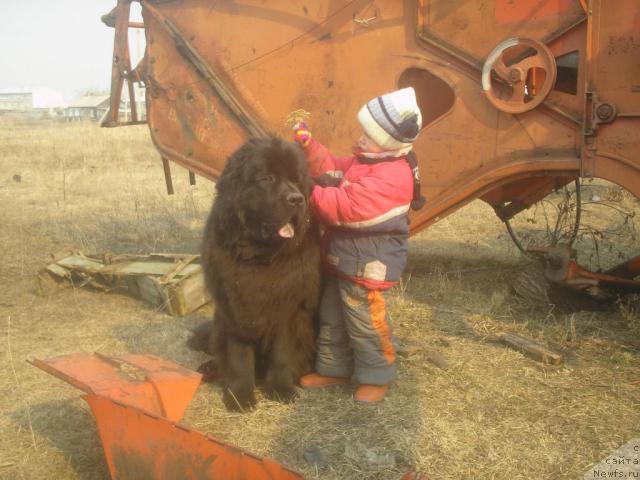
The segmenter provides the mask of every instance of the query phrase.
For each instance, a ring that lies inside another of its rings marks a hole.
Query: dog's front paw
[[[252,391],[248,392],[233,391],[231,388],[225,388],[223,395],[223,402],[228,410],[243,412],[253,409],[257,403],[254,395]]]
[[[265,389],[265,393],[268,398],[285,403],[289,403],[295,400],[300,394],[293,384],[286,384],[284,385],[267,385]]]
[[[217,380],[221,377],[218,363],[214,360],[210,360],[200,365],[197,370],[202,376],[202,381],[207,382],[212,382]]]

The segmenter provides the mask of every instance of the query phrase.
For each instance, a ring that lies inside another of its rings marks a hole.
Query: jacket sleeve
[[[334,156],[326,147],[312,137],[309,143],[304,149],[307,160],[312,177],[315,178],[325,175],[341,178],[344,172],[353,164],[355,157],[351,156],[341,157]]]
[[[377,219],[381,220],[387,214],[391,214],[398,210],[407,210],[411,199],[413,185],[411,173],[407,163],[403,161],[395,167],[390,163],[384,168],[379,168],[370,174],[352,182],[344,181],[337,187],[325,187],[315,186],[311,195],[311,205],[319,221],[326,225],[344,225],[353,228],[360,228],[366,226]]]

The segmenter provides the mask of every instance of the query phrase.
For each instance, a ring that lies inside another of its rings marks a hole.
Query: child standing
[[[312,137],[304,124],[294,126],[295,139],[304,149],[312,175],[318,184],[312,191],[310,205],[319,221],[327,227],[324,239],[323,259],[328,275],[320,306],[320,329],[317,341],[316,371],[301,378],[300,383],[305,389],[348,383],[352,375],[358,386],[353,398],[361,403],[375,403],[384,399],[396,372],[396,357],[388,311],[388,289],[398,283],[406,262],[408,247],[408,213],[410,208],[419,209],[425,203],[420,194],[420,183],[416,159],[411,148],[421,129],[421,116],[413,88],[409,87],[374,98],[362,107],[357,116],[363,131],[352,156],[336,157]]]

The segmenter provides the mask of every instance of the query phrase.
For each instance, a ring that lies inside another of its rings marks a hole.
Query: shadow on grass
[[[190,349],[188,344],[194,330],[212,317],[207,306],[189,315],[182,317],[172,317],[164,315],[162,321],[142,324],[134,323],[115,326],[109,334],[125,343],[127,351],[134,353],[149,353],[175,362],[185,367],[195,370],[203,363],[211,358],[203,352]]]
[[[488,317],[496,328],[504,330],[521,330],[535,336],[540,336],[565,348],[573,348],[582,341],[596,338],[638,350],[639,343],[634,337],[629,321],[624,319],[615,303],[600,303],[572,290],[556,288],[548,291],[549,297],[554,303],[533,303],[516,295],[513,287],[535,268],[536,264],[516,251],[512,257],[505,256],[504,251],[495,253],[486,249],[470,248],[461,242],[436,241],[430,242],[422,241],[417,247],[412,249],[405,275],[408,281],[402,295],[417,308],[432,309],[431,327],[442,334],[466,338],[478,338],[478,334],[468,322],[469,317],[476,316]]]
[[[196,254],[200,253],[202,237],[201,225],[195,218],[169,211],[143,212],[136,216],[127,212],[107,211],[102,214],[96,212],[90,216],[63,217],[57,222],[52,222],[48,219],[44,219],[37,223],[37,228],[60,244],[68,244],[86,253],[101,253],[106,251],[118,254],[168,252],[175,253]]]
[[[396,381],[392,384],[387,398],[378,405],[361,405],[355,402],[352,397],[356,385],[330,387],[322,389],[304,391],[301,396],[292,406],[285,417],[277,420],[280,426],[279,433],[271,443],[271,457],[288,467],[300,471],[307,478],[345,478],[376,479],[399,478],[414,467],[411,451],[421,430],[421,423],[417,403],[420,396],[422,379],[417,378],[414,373],[400,362]]]
[[[412,310],[417,311],[416,316],[421,317],[420,312],[432,312],[428,317],[430,327],[443,334],[471,338],[476,336],[464,317],[475,314],[488,314],[505,319],[510,316],[513,300],[510,288],[512,281],[528,263],[522,256],[506,257],[485,249],[472,248],[462,242],[435,241],[417,243],[411,250],[408,263],[403,276],[403,285],[399,294]]]
[[[61,451],[81,480],[90,480],[109,479],[110,477],[94,419],[89,408],[84,409],[70,404],[68,400],[38,403],[29,407],[29,412],[25,409],[16,410],[9,413],[10,418],[23,429],[28,431],[32,427],[35,434],[47,438],[55,448]],[[43,478],[48,478],[48,472],[43,472]],[[29,424],[29,415],[32,420]]]

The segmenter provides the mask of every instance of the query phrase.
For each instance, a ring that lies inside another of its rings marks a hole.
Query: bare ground
[[[476,201],[412,239],[410,261],[401,286],[394,294],[393,316],[396,334],[403,343],[416,346],[402,357],[398,378],[387,400],[378,407],[362,407],[351,401],[351,386],[304,393],[290,406],[262,399],[255,411],[243,415],[225,412],[217,385],[201,386],[182,423],[254,453],[271,457],[310,478],[333,479],[367,478],[392,479],[415,467],[435,478],[555,479],[580,478],[587,468],[630,439],[640,436],[640,324],[637,300],[625,301],[610,311],[563,314],[550,307],[534,310],[523,306],[510,292],[509,285],[526,264],[488,207]],[[90,252],[198,252],[202,226],[212,199],[213,185],[201,179],[195,188],[187,186],[187,172],[175,167],[176,196],[166,196],[160,161],[144,127],[101,131],[95,125],[1,124],[0,135],[0,259],[0,317],[2,321],[0,396],[0,479],[95,479],[109,477],[92,416],[74,388],[26,363],[26,358],[44,358],[81,351],[106,353],[151,352],[196,369],[205,356],[185,348],[190,330],[211,316],[210,306],[184,318],[173,318],[125,295],[64,288],[44,296],[36,295],[35,274],[54,253],[69,249]],[[512,350],[486,341],[486,336],[504,329],[523,334],[567,352],[567,363],[557,368],[546,367]],[[317,470],[305,462],[302,452],[315,445],[326,452],[329,467]],[[434,349],[444,356],[451,366],[444,371],[426,359]],[[628,234],[621,240],[627,250],[638,252],[638,242]],[[630,199],[631,209],[640,210],[636,200]]]

